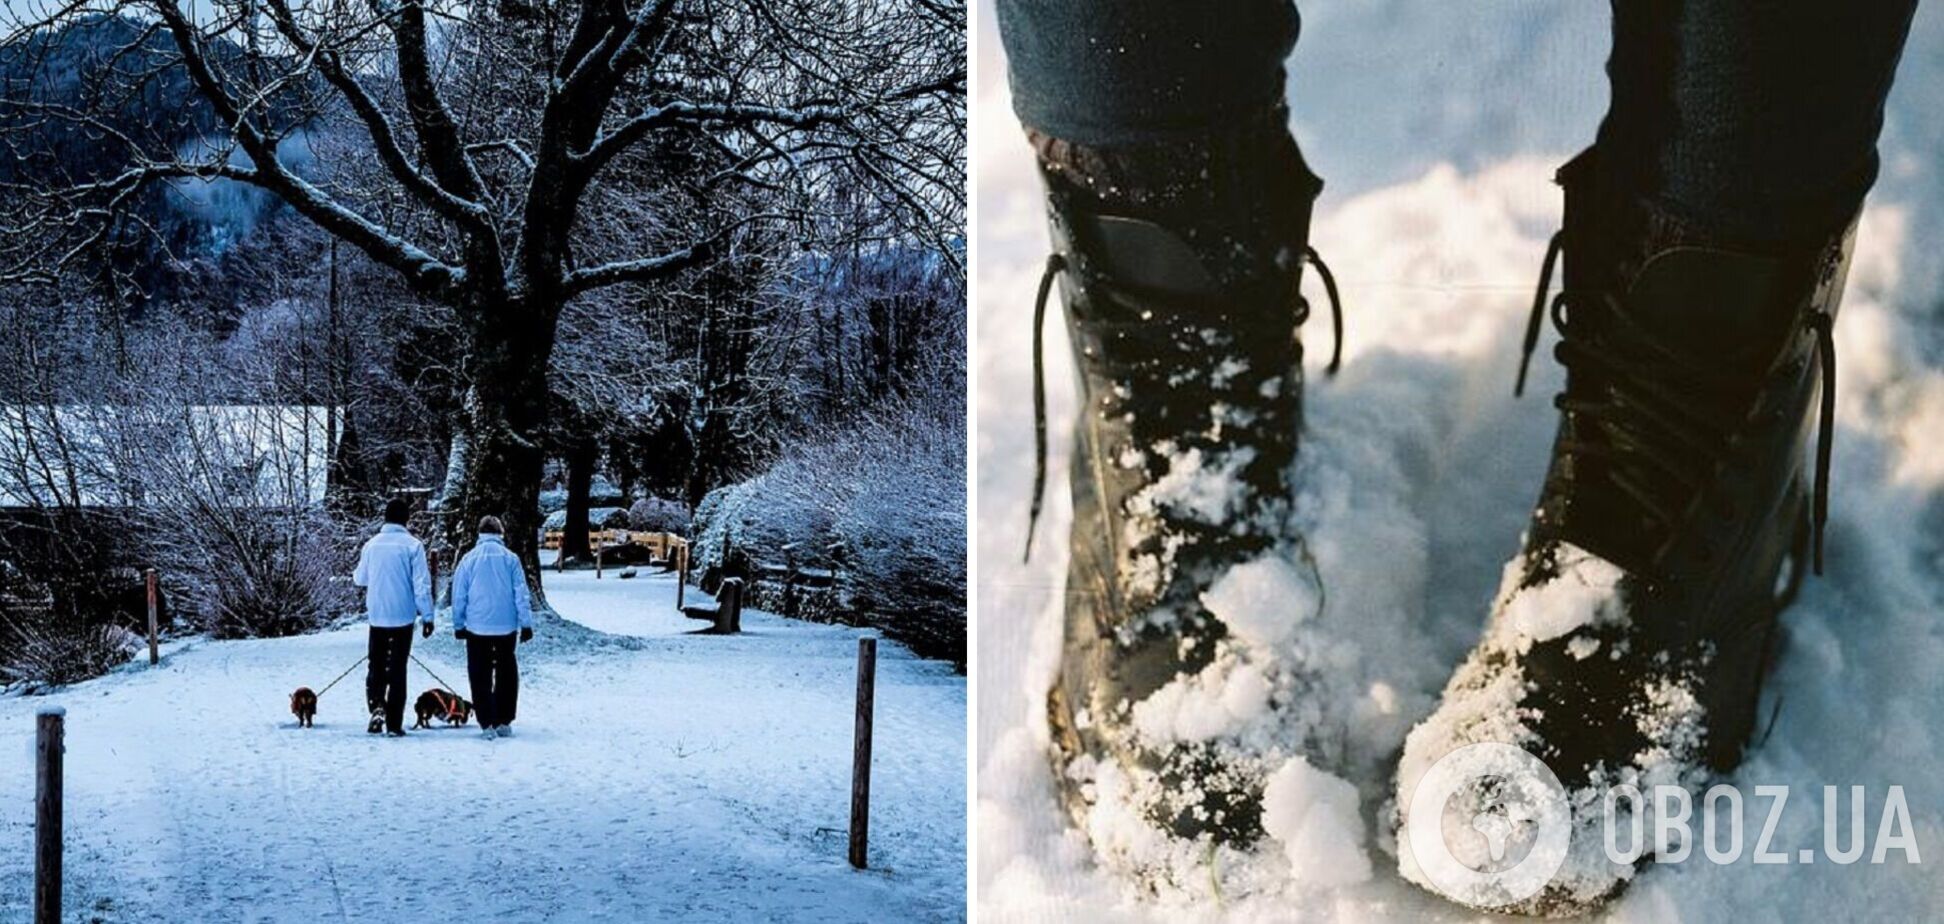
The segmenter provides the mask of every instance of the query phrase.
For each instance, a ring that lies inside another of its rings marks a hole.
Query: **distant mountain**
[[[0,132],[13,141],[15,156],[0,160],[0,182],[66,184],[109,178],[132,164],[128,141],[154,159],[205,149],[223,131],[219,120],[178,63],[174,41],[165,33],[123,16],[96,15],[28,37],[0,51]],[[280,208],[274,197],[227,182],[189,181],[148,189],[133,206],[134,216],[164,235],[169,253],[184,259],[220,256]],[[154,295],[174,288],[162,249],[133,242],[116,255]],[[232,43],[218,42],[210,52],[217,62],[240,66],[243,51]],[[57,106],[88,115],[85,122],[47,112]],[[293,98],[280,107],[286,120],[298,119]]]
[[[111,174],[127,165],[126,149],[102,130],[59,120],[24,108],[21,104],[61,105],[88,112],[108,129],[135,141],[152,156],[163,156],[216,130],[217,118],[194,90],[182,68],[170,64],[175,47],[165,32],[145,35],[143,25],[123,17],[101,15],[84,19],[57,30],[44,30],[0,51],[0,81],[5,81],[4,103],[0,103],[0,125],[14,134],[34,125],[27,136],[34,142],[23,159],[0,162],[0,175],[10,181],[62,175],[84,180]]]

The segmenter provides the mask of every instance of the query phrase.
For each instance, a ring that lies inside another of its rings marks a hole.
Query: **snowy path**
[[[615,635],[646,637],[683,635],[705,625],[685,617],[674,607],[676,577],[673,573],[642,567],[634,579],[619,579],[620,569],[608,568],[598,580],[592,570],[546,572],[545,581],[550,604],[567,617],[597,631]],[[690,586],[685,593],[684,603],[691,604],[707,600],[696,587]],[[752,624],[751,631],[760,631]]]
[[[1392,757],[1354,780],[1369,818],[1385,796],[1402,731],[1423,715],[1473,640],[1536,494],[1555,420],[1547,398],[1559,384],[1547,337],[1527,399],[1510,397],[1521,327],[1560,200],[1550,172],[1591,138],[1604,104],[1605,4],[1541,4],[1517,0],[1445,5],[1302,0],[1303,38],[1292,59],[1292,109],[1303,148],[1327,183],[1313,239],[1342,282],[1347,325],[1343,374],[1311,385],[1305,468],[1321,528],[1311,536],[1336,621],[1397,704],[1351,735]],[[1819,845],[1821,785],[1869,785],[1872,826],[1886,785],[1904,785],[1924,864],[1775,866],[1693,864],[1648,870],[1606,916],[1617,921],[1934,919],[1944,900],[1944,725],[1944,479],[1944,276],[1935,260],[1944,229],[1944,8],[1921,6],[1889,108],[1882,177],[1864,221],[1838,334],[1841,371],[1828,579],[1811,581],[1785,621],[1789,636],[1768,695],[1781,708],[1770,738],[1736,776],[1740,785],[1792,784],[1798,793],[1775,836],[1784,849]],[[1056,667],[1064,545],[1067,516],[1065,440],[1054,439],[1041,546],[1030,566],[1016,564],[1032,477],[1031,302],[1047,245],[1036,177],[1005,97],[1003,61],[988,10],[978,21],[976,327],[979,762],[977,888],[982,921],[1476,919],[1402,881],[1380,843],[1364,845],[1375,871],[1368,880],[1333,889],[1290,882],[1277,894],[1248,899],[1191,896],[1184,907],[1152,910],[1099,871],[1053,799],[1042,698]],[[1053,433],[1066,433],[1073,416],[1065,345],[1057,321],[1047,331]],[[1327,321],[1315,321],[1305,335],[1327,343]]]
[[[68,707],[67,901],[76,921],[342,921],[951,920],[964,916],[965,679],[890,644],[880,644],[871,872],[853,872],[844,861],[857,632],[746,613],[750,633],[738,639],[669,635],[693,627],[670,612],[673,586],[665,580],[600,581],[572,573],[548,576],[561,612],[592,625],[665,638],[612,638],[552,619],[524,654],[518,737],[482,742],[470,726],[383,741],[362,732],[360,670],[325,695],[315,729],[294,729],[285,708],[291,688],[321,685],[364,653],[361,627],[292,639],[194,644],[155,669],[138,666],[45,698],[0,697],[0,921],[25,918],[31,877],[33,710],[46,701]],[[414,651],[446,680],[464,685],[463,651],[443,632]],[[434,685],[414,666],[413,691]]]

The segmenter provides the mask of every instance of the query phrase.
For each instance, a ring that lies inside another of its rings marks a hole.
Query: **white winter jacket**
[[[421,617],[428,624],[434,620],[430,576],[424,546],[402,526],[388,523],[363,546],[354,574],[354,584],[366,588],[366,616],[373,627],[387,628],[408,627]]]
[[[476,544],[462,559],[453,575],[451,599],[453,627],[479,635],[505,635],[533,626],[530,593],[519,557],[505,546],[501,536],[481,533]]]

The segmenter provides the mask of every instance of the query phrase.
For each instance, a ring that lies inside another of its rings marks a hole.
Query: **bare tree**
[[[15,306],[9,298],[0,305],[0,437],[0,557],[7,576],[32,589],[27,595],[44,599],[46,612],[34,614],[46,629],[58,625],[90,630],[113,618],[114,593],[104,576],[127,545],[119,477],[102,447],[107,426],[100,407],[76,401],[78,396],[111,388],[99,366],[89,362],[88,354],[109,340],[79,318],[63,317],[59,305]],[[20,624],[22,614],[9,612],[6,621]],[[9,587],[6,598],[24,596]]]
[[[554,361],[554,424],[550,447],[566,468],[567,494],[560,554],[568,559],[591,560],[590,529],[590,489],[604,444],[640,427],[642,421],[662,415],[667,396],[679,391],[691,373],[692,363],[669,355],[663,343],[643,329],[632,306],[599,296],[576,300],[563,316]]]
[[[8,185],[0,194],[0,281],[49,281],[75,269],[106,243],[145,232],[132,205],[156,185],[228,182],[260,190],[397,275],[419,296],[453,310],[463,344],[466,417],[454,440],[447,503],[459,523],[498,513],[537,586],[537,502],[557,327],[570,300],[612,286],[653,286],[736,249],[748,228],[790,226],[805,242],[863,235],[916,237],[952,259],[964,204],[964,6],[943,0],[507,0],[494,5],[420,0],[33,0],[9,6],[0,51],[15,75],[0,104],[6,146],[25,155],[47,131],[80,136],[122,152],[121,170]],[[212,127],[201,144],[168,146],[107,117],[108,101],[138,97],[178,73],[196,99],[186,118]],[[48,61],[68,30],[111,16],[132,24],[128,40],[101,52],[80,91],[60,83]],[[682,159],[683,194],[647,204],[613,181],[619,171],[657,170],[665,159]]]
[[[131,363],[119,370],[113,357],[87,355],[108,338],[82,324],[47,319],[48,312],[10,306],[0,311],[0,354],[7,357],[0,381],[0,506],[6,513],[0,556],[34,580],[47,594],[54,619],[39,629],[41,638],[89,642],[93,628],[114,617],[129,581],[116,577],[143,565],[158,566],[203,627],[220,636],[281,635],[311,629],[345,609],[345,590],[334,576],[344,570],[348,530],[330,518],[323,505],[334,419],[327,407],[239,402],[236,396],[267,396],[296,389],[277,385],[297,365],[279,347],[293,339],[266,331],[219,340],[171,318],[152,318],[121,333]]]

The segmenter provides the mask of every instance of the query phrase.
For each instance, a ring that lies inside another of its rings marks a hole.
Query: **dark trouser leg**
[[[385,667],[389,641],[384,629],[373,626],[368,631],[367,674],[366,679],[367,713],[378,712],[384,708],[387,676]]]
[[[391,635],[388,654],[385,707],[387,729],[393,731],[403,730],[403,720],[407,699],[407,670],[414,626],[407,626],[384,630]]]
[[[493,676],[493,651],[490,638],[474,635],[466,639],[469,683],[476,716],[481,728],[490,728],[501,724],[494,691]]]
[[[502,724],[510,725],[516,719],[519,687],[519,673],[517,661],[517,635],[508,635],[495,640],[497,646],[495,691]]]
[[[1284,64],[1299,32],[1299,16],[1290,0],[1234,0],[1212,10],[1208,5],[1177,0],[997,0],[996,13],[1008,63],[1015,110],[1029,128],[1076,144],[1115,146],[1196,138],[1222,126],[1274,108],[1283,100]]]
[[[1840,229],[1854,214],[1877,174],[1876,140],[1883,122],[1883,108],[1916,4],[1911,0],[1847,4],[1809,0],[1613,0],[1614,46],[1608,69],[1612,90],[1611,108],[1600,130],[1601,164],[1611,180],[1703,230],[1736,242],[1758,245],[1818,238]]]

